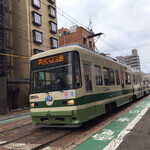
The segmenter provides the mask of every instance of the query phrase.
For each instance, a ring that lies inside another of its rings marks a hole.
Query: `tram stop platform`
[[[100,130],[75,148],[72,150],[85,150],[83,149],[90,150],[150,150],[150,101],[150,96],[146,98],[142,102],[138,104],[126,113]]]

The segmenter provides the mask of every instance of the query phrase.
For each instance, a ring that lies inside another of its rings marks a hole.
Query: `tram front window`
[[[35,62],[36,60],[33,61],[33,63],[31,63],[31,93],[40,93],[45,92],[60,91],[73,89],[81,87],[80,67],[76,67],[79,66],[79,61],[74,61],[77,57],[76,52],[69,52],[71,53],[64,54],[64,62],[53,64],[45,65],[38,67]],[[76,76],[78,77],[76,80]],[[79,84],[80,82],[80,86]]]
[[[72,89],[73,84],[72,83],[72,69],[71,65],[67,65],[65,66],[59,66],[54,68],[42,70],[40,71],[36,71],[32,73],[33,82],[32,83],[32,90],[37,93],[38,92],[45,92],[56,91],[60,91],[70,89]]]

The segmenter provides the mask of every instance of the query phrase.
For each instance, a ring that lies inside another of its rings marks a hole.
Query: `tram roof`
[[[84,51],[88,53],[90,53],[94,55],[100,56],[101,57],[106,58],[110,60],[112,60],[116,62],[118,62],[117,60],[104,54],[105,53],[100,53],[92,51],[92,50],[85,46],[77,43],[73,43],[75,44],[72,44],[60,47],[56,49],[49,50],[41,53],[36,54],[31,57],[31,60],[36,59],[43,57],[45,57],[49,55],[52,55],[65,52],[77,50],[81,50],[81,48],[83,52]]]
[[[129,66],[120,62],[114,58],[111,57],[104,54],[105,53],[100,53],[92,51],[92,50],[87,47],[86,47],[83,45],[77,43],[73,43],[75,44],[72,44],[60,47],[59,48],[50,50],[36,54],[32,56],[30,60],[32,60],[48,56],[48,55],[52,55],[61,53],[70,51],[79,50],[86,51],[84,52],[90,53],[94,55],[98,56],[104,59],[106,59],[113,62],[123,66],[129,69],[132,69],[133,72],[141,72],[137,70],[132,68]]]

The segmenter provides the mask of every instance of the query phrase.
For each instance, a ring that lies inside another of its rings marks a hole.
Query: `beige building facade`
[[[6,77],[7,87],[7,106],[9,109],[18,108],[24,106],[28,101],[29,92],[30,70],[30,57],[35,54],[52,49],[58,48],[58,42],[57,21],[56,4],[56,0],[0,0],[0,6],[4,11],[0,13],[0,21],[2,17],[4,22],[8,24],[8,17],[9,19],[9,33],[6,34],[6,28],[0,28],[0,30],[4,30],[4,36],[2,37],[5,41],[9,40],[10,44],[9,53],[6,49],[7,46],[6,43],[2,44],[3,48],[0,47],[0,53],[8,54],[0,57],[5,57],[4,61],[5,61],[4,65],[6,65],[5,70],[1,67],[1,61],[0,64],[0,77]],[[7,70],[11,71],[9,74],[3,73]],[[8,11],[5,10],[7,5]],[[11,64],[8,68],[8,61],[10,65]],[[8,37],[9,34],[9,39]],[[1,36],[0,39],[1,41]]]
[[[117,56],[116,59],[117,59],[121,62],[126,64],[127,65],[132,66],[130,67],[140,71],[141,70],[140,63],[139,55],[138,54],[137,49],[133,49],[132,52],[132,54],[127,56],[122,57],[124,56]]]

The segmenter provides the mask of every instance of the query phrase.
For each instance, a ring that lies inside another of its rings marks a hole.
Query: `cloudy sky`
[[[85,28],[89,28],[89,20],[92,19],[92,28],[95,33],[103,32],[106,35],[101,37],[96,43],[96,46],[100,52],[109,53],[113,57],[123,55],[121,56],[131,55],[131,49],[137,49],[140,57],[142,71],[150,73],[150,0],[94,0],[90,1],[84,0],[56,0],[58,9],[58,27],[61,28],[63,27],[68,28],[71,26],[76,24]]]

